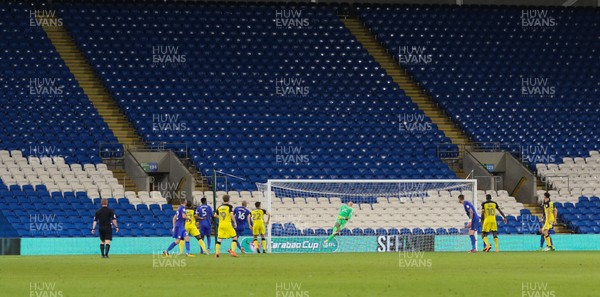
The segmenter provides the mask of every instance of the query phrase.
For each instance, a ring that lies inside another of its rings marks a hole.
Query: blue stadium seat
[[[311,228],[307,228],[303,230],[302,235],[307,236],[315,236],[315,231]]]
[[[421,235],[425,234],[423,229],[419,228],[413,228],[412,230],[412,234],[415,235]]]
[[[327,234],[326,230],[321,228],[319,228],[315,230],[315,236],[326,236]]]
[[[401,228],[399,232],[399,234],[404,235],[411,235],[412,233],[410,229],[408,228]]]
[[[366,236],[374,236],[376,235],[375,231],[371,228],[366,228],[365,227],[363,235],[364,234]]]
[[[528,209],[521,209],[520,212],[521,217],[523,215],[531,215],[531,211]]]
[[[386,229],[380,228],[379,228],[375,230],[375,234],[378,236],[383,236],[387,235],[387,233]]]

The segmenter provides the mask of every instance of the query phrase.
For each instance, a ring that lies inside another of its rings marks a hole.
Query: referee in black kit
[[[112,238],[112,225],[114,225],[117,233],[119,230],[116,219],[116,216],[112,208],[108,208],[108,199],[102,199],[101,202],[102,207],[97,211],[95,215],[91,232],[94,234],[97,221],[99,221],[99,232],[101,244],[100,245],[100,249],[102,254],[102,258],[107,258],[110,250],[110,245]]]

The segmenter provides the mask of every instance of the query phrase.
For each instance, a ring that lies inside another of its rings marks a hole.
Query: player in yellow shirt
[[[488,194],[486,197],[486,201],[482,203],[482,218],[483,222],[482,231],[482,237],[485,244],[483,251],[488,253],[491,248],[491,245],[487,237],[490,231],[492,232],[494,240],[495,246],[495,251],[498,252],[499,250],[497,232],[496,210],[502,217],[505,224],[507,223],[506,217],[499,207],[497,203],[492,200],[492,196]]]
[[[251,215],[253,224],[252,227],[254,240],[253,238],[253,245],[255,246],[257,253],[260,253],[260,250],[257,239],[260,234],[261,238],[261,242],[263,253],[266,253],[267,247],[265,234],[266,232],[266,225],[268,225],[270,221],[270,214],[265,210],[261,208],[261,202],[256,202],[255,205],[256,209],[252,210]],[[265,224],[264,217],[267,216],[267,220]]]
[[[196,219],[197,215],[192,207],[192,203],[189,201],[187,201],[186,206],[186,216],[185,229],[189,236],[193,236],[197,239],[201,249],[201,253],[208,254],[204,240],[200,237],[200,233],[197,227],[196,223]],[[179,246],[180,252],[182,256],[184,247],[184,242],[180,242]],[[186,250],[188,255],[190,255],[189,250],[190,252],[189,245],[189,240],[186,245]]]
[[[230,196],[225,194],[222,198],[223,200],[223,204],[217,208],[216,212],[219,219],[219,223],[218,230],[216,246],[216,255],[217,259],[220,255],[220,249],[221,243],[223,239],[233,238],[231,248],[228,252],[232,257],[237,257],[235,250],[237,246],[237,240],[238,238],[235,229],[237,226],[233,213],[233,207],[229,204]]]
[[[544,195],[544,206],[543,204],[544,212],[544,224],[541,231],[543,235],[547,245],[545,251],[554,251],[555,249],[551,240],[549,232],[553,227],[557,214],[558,210],[554,207],[554,203],[550,201],[550,195],[547,191]]]

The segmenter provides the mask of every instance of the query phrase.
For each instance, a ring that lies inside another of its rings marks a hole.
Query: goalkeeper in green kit
[[[336,223],[332,231],[332,234],[324,241],[324,245],[327,245],[329,241],[330,240],[334,237],[339,234],[341,230],[343,230],[345,226],[348,221],[352,216],[353,210],[352,205],[354,204],[350,201],[345,204],[342,204],[337,218]]]

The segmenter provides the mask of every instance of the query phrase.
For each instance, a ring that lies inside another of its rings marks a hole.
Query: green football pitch
[[[570,296],[599,296],[600,252],[508,252],[504,253],[373,253],[321,254],[246,254],[234,259],[226,254],[217,259],[213,256],[177,257],[166,258],[156,255],[112,255],[109,260],[97,256],[0,256],[0,296],[196,296],[272,296],[276,297],[357,296],[547,296],[551,297]]]

